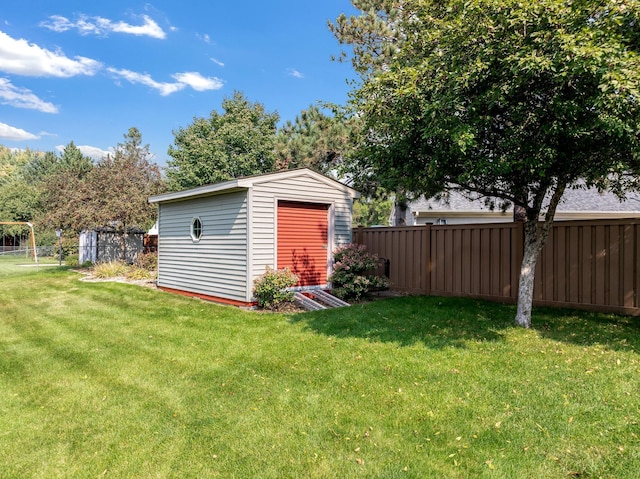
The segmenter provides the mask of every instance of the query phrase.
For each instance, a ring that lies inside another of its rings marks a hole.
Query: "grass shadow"
[[[350,307],[297,314],[291,317],[291,321],[304,323],[307,328],[318,333],[339,338],[353,337],[364,338],[372,341],[391,342],[406,346],[421,343],[430,348],[465,347],[467,340],[484,341],[500,341],[503,336],[502,330],[510,326],[515,310],[513,306],[499,305],[466,299],[417,296],[385,299],[363,304],[357,304]]]
[[[639,317],[554,308],[534,308],[533,326],[542,337],[565,343],[581,346],[588,346],[599,345],[611,350],[640,351],[640,321]]]
[[[466,298],[414,296],[385,299],[363,304],[357,304],[350,307],[296,314],[291,316],[291,321],[302,323],[309,329],[320,334],[341,338],[353,337],[408,346],[420,343],[435,349],[449,347],[465,348],[468,341],[501,341],[509,329],[518,328],[514,323],[516,306]],[[598,344],[609,349],[640,351],[640,318],[553,308],[533,308],[532,327],[541,336],[560,342],[582,346]]]

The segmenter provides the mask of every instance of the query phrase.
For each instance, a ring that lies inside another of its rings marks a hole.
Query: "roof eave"
[[[150,197],[147,202],[151,203],[170,202],[199,197],[212,195],[221,192],[238,191],[236,190],[246,189],[246,186],[241,186],[238,179],[220,183],[212,184],[181,191],[162,194]]]

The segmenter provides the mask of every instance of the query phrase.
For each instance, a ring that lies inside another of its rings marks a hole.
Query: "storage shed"
[[[83,230],[79,236],[79,245],[78,252],[80,265],[88,261],[95,263],[100,263],[123,260],[130,264],[134,263],[138,255],[143,252],[144,248],[143,244],[144,240],[145,231],[135,227],[129,228],[124,236],[126,253],[124,259],[122,256],[122,234],[116,232],[115,228],[110,226],[94,228],[93,230]]]
[[[344,184],[308,169],[298,169],[241,178],[221,183],[151,197],[148,202],[158,204],[158,287],[165,290],[239,306],[249,306],[255,304],[252,291],[254,280],[269,268],[276,269],[289,268],[300,277],[299,289],[327,289],[332,266],[332,252],[338,247],[351,242],[352,201],[360,194]]]

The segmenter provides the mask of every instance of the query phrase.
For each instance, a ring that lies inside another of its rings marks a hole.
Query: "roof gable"
[[[353,198],[358,198],[360,195],[357,191],[338,181],[306,168],[287,170],[239,178],[219,183],[206,185],[186,190],[153,196],[147,200],[151,203],[157,203],[186,200],[198,197],[207,196],[242,190],[250,189],[255,185],[283,179],[302,178],[313,179],[326,185],[331,188],[339,190]]]

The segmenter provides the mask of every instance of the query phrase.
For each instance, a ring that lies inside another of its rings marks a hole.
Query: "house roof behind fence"
[[[557,212],[637,212],[640,216],[640,193],[628,191],[626,201],[621,202],[616,195],[608,191],[599,192],[594,188],[580,188],[566,190],[557,208]],[[434,198],[426,199],[422,197],[415,201],[411,202],[410,207],[413,212],[426,211],[459,212],[488,212],[492,209],[486,204],[484,198],[472,200],[461,193],[456,191],[450,191],[447,198],[438,199]],[[510,205],[505,211],[512,211],[514,206]],[[500,210],[497,206],[494,210]]]

